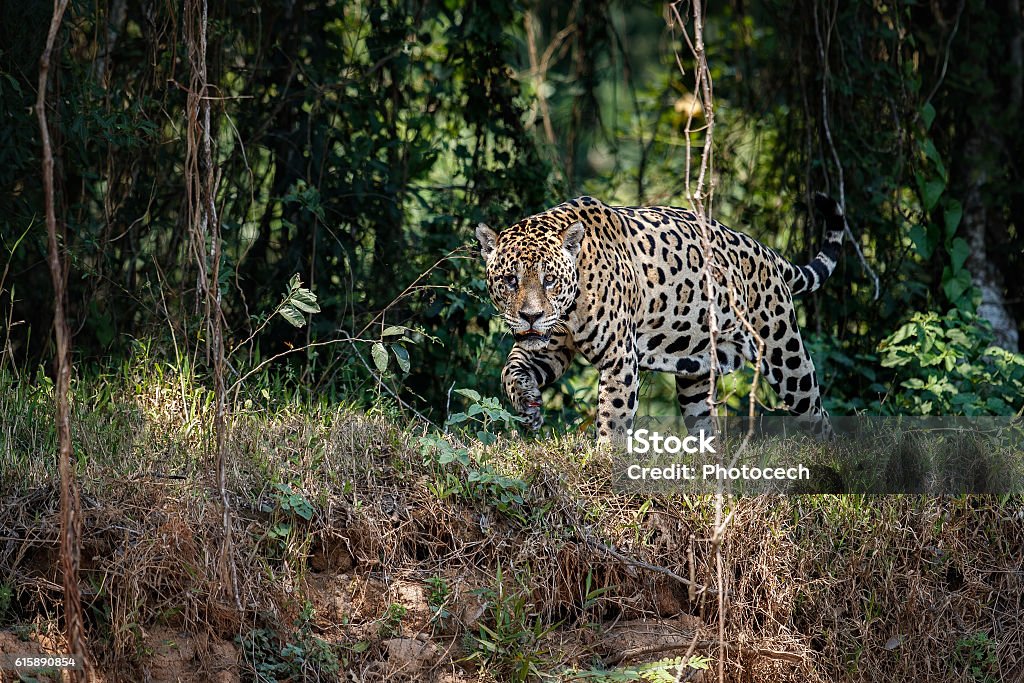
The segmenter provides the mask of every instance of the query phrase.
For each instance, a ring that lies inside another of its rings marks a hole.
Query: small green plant
[[[429,587],[428,600],[428,606],[431,614],[430,621],[433,624],[441,624],[451,617],[451,613],[447,608],[449,600],[451,596],[451,589],[446,580],[440,576],[435,576],[427,579],[426,583]]]
[[[264,504],[261,510],[271,514],[271,520],[266,532],[266,537],[271,542],[272,556],[283,556],[287,551],[290,544],[294,540],[299,529],[304,528],[303,523],[311,521],[315,513],[315,509],[307,498],[299,491],[290,484],[276,482],[271,496],[272,504]]]
[[[595,588],[593,584],[593,570],[587,572],[584,590],[584,600],[582,606],[582,610],[590,610],[598,605],[602,596],[611,591],[613,587],[609,586],[602,588]]]
[[[480,621],[477,634],[469,636],[472,652],[468,659],[476,661],[481,668],[516,682],[538,679],[549,668],[548,659],[550,654],[543,644],[543,638],[558,625],[545,622],[530,599],[531,590],[523,573],[516,573],[516,579],[510,585],[504,580],[503,571],[499,565],[493,585],[474,591],[485,603],[484,617]]]
[[[989,323],[969,312],[953,309],[943,317],[934,312],[918,313],[880,344],[882,366],[896,370],[899,386],[906,390],[893,394],[883,406],[891,414],[944,415],[1013,415],[1020,409],[1024,388],[1024,355],[1013,353],[993,345],[994,337]]]
[[[482,397],[476,390],[461,388],[454,391],[471,401],[467,411],[450,414],[445,424],[451,426],[464,423],[475,424],[475,436],[485,445],[491,445],[496,441],[497,435],[494,427],[499,424],[503,425],[505,430],[509,429],[515,422],[522,422],[522,418],[512,414],[503,407],[497,398],[489,397]]]
[[[0,624],[6,623],[9,617],[11,612],[13,612],[12,608],[14,597],[12,584],[5,582],[0,584]]]
[[[385,613],[381,618],[381,622],[378,628],[378,634],[383,640],[401,635],[402,629],[402,621],[407,613],[407,609],[404,605],[397,603],[391,603],[388,607]]]
[[[667,658],[653,662],[610,670],[593,669],[569,672],[564,672],[561,681],[587,681],[591,683],[622,683],[640,681],[651,683],[674,683],[681,680],[690,680],[685,675],[688,669],[705,671],[710,669],[711,659],[700,655],[694,655],[687,659],[681,657]]]
[[[998,664],[995,651],[997,646],[985,631],[978,631],[957,641],[956,658],[961,665],[966,667],[971,679],[977,683],[999,683]]]
[[[280,510],[289,515],[295,515],[307,521],[311,520],[314,514],[314,509],[310,503],[301,492],[297,492],[291,485],[279,482],[275,484],[275,490],[274,497]]]
[[[283,680],[298,680],[314,682],[337,681],[340,671],[338,647],[314,635],[312,626],[313,610],[311,603],[306,602],[294,625],[292,632],[286,640],[275,629],[259,628],[239,636],[235,640],[239,644],[244,662],[256,683],[270,683]]]
[[[432,461],[439,466],[454,464],[462,468],[466,474],[465,483],[443,467],[439,467],[435,480],[429,487],[441,499],[457,494],[484,502],[502,512],[523,520],[520,509],[527,486],[525,482],[501,474],[490,461],[489,455],[485,450],[475,461],[468,448],[454,445],[451,440],[440,434],[433,432],[420,438],[421,451],[428,463]],[[446,422],[446,427],[464,425],[462,432],[474,432],[478,440],[486,446],[496,442],[495,425],[502,425],[505,430],[520,419],[503,408],[498,399],[481,397],[479,393],[471,389],[457,389],[457,393],[469,399],[470,405],[466,411],[452,414]]]

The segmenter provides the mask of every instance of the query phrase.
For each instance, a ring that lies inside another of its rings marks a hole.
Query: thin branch
[[[70,334],[65,313],[65,274],[60,250],[54,194],[54,160],[46,110],[49,69],[54,45],[69,0],[54,0],[53,12],[45,45],[40,61],[37,96],[35,107],[42,146],[42,170],[48,249],[48,261],[54,292],[54,326],[56,343],[55,356],[56,384],[55,389],[58,462],[61,490],[60,496],[61,528],[60,559],[64,597],[64,613],[67,643],[72,654],[81,660],[87,678],[92,667],[86,654],[86,641],[78,577],[80,565],[81,503],[74,470],[69,398],[71,369]],[[72,671],[72,681],[79,678],[77,671]]]
[[[629,557],[611,547],[584,534],[584,539],[587,544],[601,551],[626,564],[664,575],[700,593],[719,594],[719,590],[695,582],[681,576],[669,569]]]
[[[839,201],[843,213],[844,233],[852,244],[863,268],[872,280],[874,288],[873,300],[878,300],[880,293],[880,279],[868,262],[862,250],[858,240],[853,234],[846,219],[845,184],[844,169],[839,157],[831,132],[829,120],[828,99],[827,95],[829,75],[826,45],[830,42],[833,22],[829,22],[827,38],[823,40],[821,33],[817,4],[814,3],[814,18],[815,30],[822,67],[822,85],[821,92],[822,118],[824,130],[831,156],[837,170],[840,200]]]
[[[192,217],[193,249],[199,269],[200,278],[198,291],[202,295],[208,336],[207,357],[213,367],[215,405],[214,424],[214,452],[217,493],[221,504],[223,542],[220,558],[220,570],[225,587],[229,589],[237,611],[242,610],[233,542],[231,506],[227,488],[227,454],[226,450],[227,412],[227,393],[224,380],[225,368],[224,319],[219,281],[222,242],[219,218],[216,207],[216,188],[219,180],[214,165],[212,149],[211,112],[207,66],[207,39],[208,9],[207,0],[187,0],[185,7],[185,36],[188,47],[191,72],[188,96],[188,160],[186,167],[186,180]],[[205,252],[208,237],[209,241],[209,255]]]
[[[703,278],[708,309],[706,317],[710,342],[709,384],[707,402],[713,420],[716,412],[715,390],[718,371],[717,342],[720,331],[717,308],[718,300],[716,273],[722,275],[727,286],[730,281],[728,264],[716,264],[712,244],[709,214],[712,206],[715,180],[712,172],[714,115],[712,78],[707,62],[703,31],[704,25],[704,14],[701,0],[692,0],[693,40],[686,31],[686,22],[680,13],[678,0],[670,5],[669,23],[674,32],[677,21],[695,60],[695,84],[694,93],[703,108],[706,124],[705,138],[695,188],[690,185],[693,108],[688,112],[686,130],[686,192],[700,227],[702,252],[704,257]],[[721,543],[732,516],[723,518],[724,496],[723,482],[719,479],[715,496],[715,531],[712,539],[716,566],[716,575],[720,589],[718,596],[718,629],[719,641],[718,664],[718,681],[724,682],[726,600],[724,560]],[[681,57],[675,52],[676,63],[684,74]]]
[[[925,100],[922,108],[931,102],[944,80],[947,72],[952,43],[957,33],[967,0],[961,0],[959,3],[955,20],[945,46],[943,61],[940,74]],[[919,110],[916,115],[915,119],[921,116],[921,110]]]
[[[546,66],[542,72],[538,56],[537,49],[538,30],[533,10],[527,10],[524,18],[531,75],[537,99],[543,119],[543,125],[546,136],[550,145],[555,146],[557,142],[551,120],[550,110],[544,89],[546,74]]]

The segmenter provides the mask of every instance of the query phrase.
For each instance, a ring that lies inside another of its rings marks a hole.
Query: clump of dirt
[[[108,661],[101,657],[99,666],[92,668],[90,683],[111,683],[115,681],[132,681],[145,680],[151,683],[239,683],[241,679],[238,651],[234,644],[221,640],[199,637],[167,627],[155,627],[142,635],[140,652],[132,665]],[[47,636],[26,628],[19,631],[0,630],[0,656],[14,655],[67,656],[69,650],[62,636]],[[58,671],[52,675],[37,672],[32,678],[39,681],[61,681]]]

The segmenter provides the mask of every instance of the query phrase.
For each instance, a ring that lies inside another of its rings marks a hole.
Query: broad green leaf
[[[936,116],[936,111],[933,105],[929,101],[921,108],[921,114],[922,120],[926,129],[930,129],[931,126]]]
[[[920,188],[922,196],[925,211],[931,211],[937,204],[945,188],[945,182],[940,179],[933,179],[920,184]]]
[[[947,243],[952,239],[962,219],[963,209],[961,202],[955,199],[949,199],[946,203],[946,207],[944,211],[944,216],[945,236]]]
[[[960,329],[953,328],[946,332],[946,337],[953,343],[966,350],[971,348],[972,343],[964,331]]]
[[[384,345],[376,341],[371,348],[371,356],[378,370],[382,373],[386,371],[388,364],[388,355]]]
[[[455,389],[455,393],[459,394],[475,402],[479,402],[481,398],[480,394],[476,391],[471,389],[465,388]]]
[[[964,239],[960,237],[953,239],[950,249],[952,268],[953,273],[959,273],[963,268],[964,264],[970,253],[970,247]]]
[[[948,278],[944,277],[943,285],[943,289],[949,301],[961,308],[961,299],[971,286],[971,278],[970,273],[966,270],[961,270],[954,276]],[[948,266],[944,271],[944,275],[949,274]]]
[[[920,225],[914,225],[910,230],[909,235],[918,253],[925,259],[930,259],[933,252],[934,246],[928,238],[926,229]]]
[[[287,322],[298,328],[303,327],[306,323],[303,313],[290,304],[286,304],[280,308],[278,312]]]
[[[404,334],[404,333],[408,328],[401,326],[389,326],[382,332],[382,337],[396,336]]]
[[[943,178],[947,178],[947,173],[946,168],[938,151],[934,143],[930,138],[926,138],[922,144],[922,149],[925,155],[935,166]]]
[[[402,346],[398,344],[392,344],[391,348],[396,358],[396,360],[403,373],[407,373],[410,371],[411,365],[408,351]]]
[[[894,335],[889,340],[889,344],[890,346],[898,344],[917,334],[917,326],[913,323],[907,323],[900,327]]]
[[[293,292],[289,299],[289,303],[293,304],[297,308],[307,313],[316,313],[320,312],[320,308],[317,302],[317,297],[311,290],[301,287]]]
[[[986,400],[986,406],[993,414],[1000,415],[1010,415],[1013,411],[1007,403],[998,397],[991,397]]]

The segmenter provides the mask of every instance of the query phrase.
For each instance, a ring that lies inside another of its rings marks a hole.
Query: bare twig
[[[689,109],[685,131],[686,141],[686,168],[685,183],[687,198],[700,226],[702,255],[704,259],[703,280],[708,309],[706,317],[710,342],[709,385],[707,403],[713,420],[716,413],[715,391],[719,368],[717,356],[717,342],[720,332],[717,307],[719,299],[717,289],[716,274],[722,274],[727,287],[729,283],[728,264],[716,264],[711,238],[709,216],[713,200],[714,176],[712,172],[714,115],[712,78],[708,67],[703,35],[704,17],[702,0],[694,0],[688,4],[693,20],[693,39],[686,31],[686,22],[679,9],[680,1],[674,2],[669,6],[668,22],[674,33],[677,23],[695,59],[695,81],[694,94],[700,103],[705,117],[704,142],[695,187],[691,187],[691,137],[694,108]],[[724,562],[722,552],[722,539],[732,516],[723,518],[724,496],[723,483],[719,479],[715,497],[715,530],[712,540],[714,549],[718,586],[718,628],[719,632],[718,681],[724,681],[726,599]],[[686,76],[678,51],[674,56],[681,73]]]
[[[832,159],[837,171],[839,191],[839,201],[843,214],[844,230],[848,240],[852,243],[859,260],[864,270],[873,281],[874,291],[873,299],[878,300],[880,293],[880,279],[868,262],[862,250],[858,240],[853,234],[846,220],[845,184],[844,169],[839,157],[831,132],[827,93],[829,76],[827,53],[827,46],[830,42],[833,20],[828,21],[828,32],[823,40],[821,32],[817,3],[814,3],[814,22],[819,54],[821,60],[822,76],[821,101],[822,107],[822,120],[826,139]]]
[[[54,326],[56,343],[55,356],[56,384],[55,389],[58,462],[61,490],[60,496],[61,528],[60,558],[63,576],[64,612],[67,642],[72,654],[82,660],[86,678],[91,670],[87,654],[78,573],[80,565],[81,505],[74,469],[70,417],[69,395],[71,370],[70,333],[65,314],[65,273],[60,250],[54,192],[54,162],[46,110],[49,69],[54,45],[69,0],[54,0],[52,18],[40,62],[37,97],[35,106],[42,146],[42,171],[48,247],[48,261],[54,292]],[[78,679],[77,672],[72,672],[72,679]]]
[[[219,282],[221,251],[220,221],[216,210],[216,193],[217,181],[212,152],[211,115],[206,56],[207,42],[208,8],[206,0],[188,0],[185,5],[185,34],[188,45],[191,73],[188,94],[188,148],[186,168],[186,184],[191,212],[193,249],[200,275],[198,290],[203,299],[207,332],[207,358],[213,365],[215,406],[214,423],[214,450],[217,491],[221,505],[223,542],[220,559],[220,571],[238,612],[242,610],[233,546],[231,508],[227,490],[226,435],[227,394],[224,381],[225,367],[224,325]],[[205,251],[209,239],[209,256]]]
[[[584,539],[588,545],[602,551],[623,563],[650,571],[662,574],[687,586],[698,593],[704,593],[719,594],[718,590],[695,582],[681,576],[667,568],[645,562],[625,555],[606,544],[599,542],[584,533]]]
[[[542,71],[537,51],[538,30],[533,10],[528,10],[525,15],[525,26],[531,75],[534,82],[537,100],[543,120],[544,131],[550,145],[554,146],[557,142],[552,124],[550,111],[546,94],[544,91],[547,63]]]
[[[356,339],[336,340],[338,341],[350,341],[353,346],[353,351],[362,364],[371,376],[375,378],[380,386],[399,403],[399,405],[408,410],[419,419],[431,427],[438,428],[436,424],[400,398],[396,392],[392,390],[378,373],[374,372],[359,352],[355,347]]]
[[[960,23],[966,4],[966,0],[960,0],[952,28],[946,42],[941,70],[938,78],[924,101],[924,105],[919,109],[915,118],[921,116],[921,111],[925,105],[929,104],[934,97],[944,80],[947,72],[952,43],[958,31]],[[1016,15],[1019,21],[1019,9]]]

